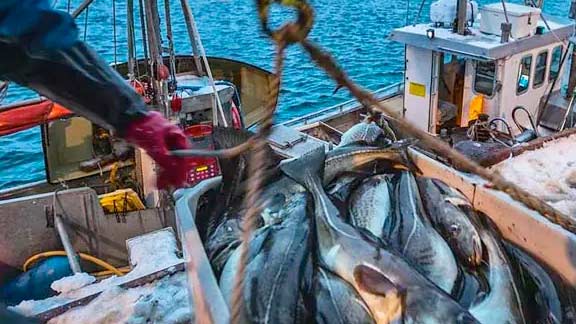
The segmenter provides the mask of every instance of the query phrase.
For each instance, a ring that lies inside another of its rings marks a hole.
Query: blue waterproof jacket
[[[58,11],[52,9],[48,0],[0,0],[0,43],[7,43],[18,44],[25,47],[28,51],[33,52],[48,50],[69,48],[78,40],[78,31],[75,23],[71,16],[64,12]]]
[[[133,120],[140,118],[148,113],[143,100],[121,76],[82,42],[78,38],[78,30],[73,18],[65,12],[52,9],[48,0],[0,0],[0,80],[8,80],[29,88],[81,115],[100,125],[117,131],[120,136]]]

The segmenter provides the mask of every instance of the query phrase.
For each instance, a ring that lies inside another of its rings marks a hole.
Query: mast
[[[458,0],[457,5],[457,11],[456,32],[460,35],[465,35],[466,33],[467,4],[467,0]]]
[[[165,81],[160,79],[158,74],[159,70],[163,65],[160,30],[160,22],[157,3],[157,0],[144,0],[145,6],[145,13],[148,38],[148,47],[150,55],[152,68],[151,71],[151,84],[155,94],[155,104],[161,107],[164,114],[166,117],[168,114],[168,96],[167,85]]]
[[[193,20],[192,11],[188,1],[184,0],[181,0],[181,4],[183,11],[186,24],[191,44],[193,50],[193,54],[194,60],[197,70],[199,76],[203,76],[204,74],[203,68],[200,59],[198,46],[196,42],[196,36],[199,35]]]

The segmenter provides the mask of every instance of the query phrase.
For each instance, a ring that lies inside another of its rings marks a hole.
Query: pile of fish
[[[361,123],[345,134],[339,146],[327,153],[321,148],[296,159],[272,163],[268,169],[269,179],[263,194],[264,204],[260,225],[249,243],[245,277],[243,318],[246,323],[560,323],[567,320],[559,289],[546,270],[523,251],[503,241],[488,219],[475,212],[465,196],[438,180],[419,176],[419,170],[409,161],[407,149],[414,141],[382,141],[383,134],[375,124]],[[230,303],[239,260],[244,170],[247,157],[242,156],[226,162],[236,170],[224,172],[222,189],[213,199],[227,204],[204,216],[208,219],[204,234],[205,246],[225,299]],[[246,139],[250,134],[234,134],[220,129],[220,148],[227,148]]]

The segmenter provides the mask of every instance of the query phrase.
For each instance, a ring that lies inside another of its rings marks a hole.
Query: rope
[[[248,249],[250,240],[258,224],[258,218],[261,213],[262,209],[260,198],[261,193],[266,174],[266,164],[268,157],[266,154],[267,138],[271,131],[273,124],[276,107],[277,97],[279,92],[284,59],[284,52],[286,44],[278,41],[277,46],[275,68],[275,74],[272,82],[272,86],[267,101],[267,108],[259,132],[256,137],[248,165],[248,171],[250,175],[247,186],[248,190],[244,201],[244,205],[246,212],[243,218],[241,244],[239,247],[240,251],[240,256],[238,270],[236,274],[232,296],[231,323],[241,323],[241,319],[243,306],[244,276],[245,269],[248,262]]]

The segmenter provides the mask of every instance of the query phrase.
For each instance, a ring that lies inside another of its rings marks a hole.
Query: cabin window
[[[492,97],[494,93],[494,87],[496,79],[496,61],[490,61],[486,62],[482,61],[478,61],[476,64],[476,72],[474,82],[474,91],[477,93],[483,94],[489,97]]]
[[[534,74],[534,80],[533,87],[536,88],[540,87],[544,82],[545,81],[546,73],[548,58],[548,51],[545,51],[540,53],[537,57],[536,62]]]
[[[517,95],[525,93],[529,87],[530,81],[531,70],[532,62],[532,57],[533,56],[529,55],[522,58],[520,65],[518,74],[517,91]]]
[[[560,70],[560,66],[563,49],[563,46],[559,46],[555,48],[554,49],[551,56],[550,70],[549,77],[549,81],[551,81],[557,78],[559,74]]]

